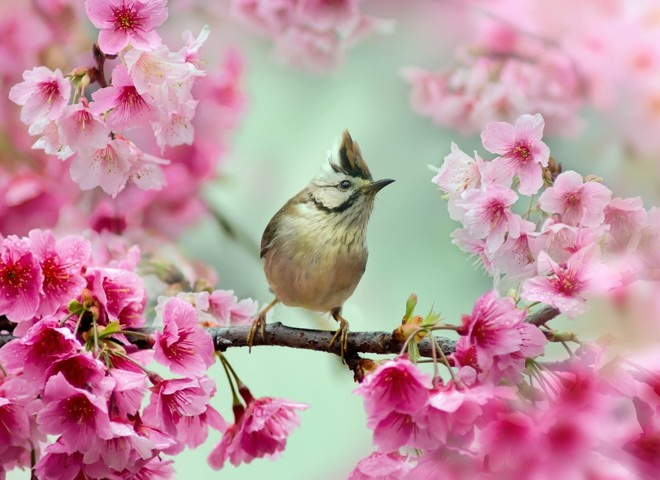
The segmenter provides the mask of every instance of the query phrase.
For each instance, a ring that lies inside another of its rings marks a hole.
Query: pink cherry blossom
[[[618,250],[631,249],[637,246],[641,235],[642,228],[646,220],[647,214],[643,206],[643,200],[639,197],[625,199],[619,198],[614,198],[606,207],[604,213],[604,223],[610,226],[608,233],[610,238],[609,247]]]
[[[111,416],[120,417],[134,416],[140,409],[146,388],[147,377],[143,371],[135,372],[119,368],[112,368],[107,371],[115,382],[110,399],[110,404],[111,408],[110,412]]]
[[[214,319],[214,325],[218,326],[239,325],[248,325],[256,313],[258,305],[257,302],[251,299],[243,299],[239,301],[233,290],[214,290],[209,297],[209,302],[208,311]]]
[[[136,469],[133,469],[127,472],[122,472],[125,477],[138,479],[153,480],[171,480],[176,478],[176,473],[174,467],[174,462],[171,460],[166,460],[157,456],[152,458],[148,461],[142,464],[137,464],[140,466]]]
[[[77,297],[86,283],[81,271],[89,258],[91,248],[89,242],[78,236],[70,236],[56,240],[54,235],[49,230],[43,231],[34,229],[28,234],[32,246],[32,250],[37,257],[40,264],[43,277],[42,292],[38,315],[49,315],[54,313],[61,307]]]
[[[142,326],[145,320],[143,315],[147,299],[143,279],[133,272],[119,268],[106,268],[96,267],[87,270],[88,289],[92,292],[100,307],[99,318],[99,324],[105,324],[117,319],[123,326],[134,327]]]
[[[329,2],[326,0],[298,0],[296,8],[296,14],[300,21],[320,31],[332,29],[334,28],[339,29],[345,28],[359,21],[360,14],[357,0],[341,0]]]
[[[55,156],[61,160],[67,159],[74,153],[70,146],[65,144],[62,140],[58,126],[58,122],[49,120],[47,118],[43,118],[30,125],[28,132],[31,135],[40,135],[40,137],[36,140],[32,146],[33,149],[42,149],[45,153]]]
[[[432,180],[443,191],[450,194],[458,194],[469,188],[480,188],[482,171],[485,166],[483,159],[477,155],[473,158],[468,155],[464,152],[453,142],[451,144],[451,153],[446,156],[442,165]]]
[[[172,454],[181,451],[184,445],[194,449],[206,440],[209,427],[223,432],[226,427],[225,421],[215,409],[208,403],[215,392],[215,384],[210,378],[203,376],[195,379],[187,378],[160,381],[151,388],[152,393],[149,403],[145,409],[143,415],[144,421],[158,426],[166,433],[175,437],[180,444],[178,447],[172,447]]]
[[[167,0],[85,0],[85,10],[90,20],[94,26],[100,29],[98,42],[101,50],[107,54],[115,54],[128,45],[145,50],[151,50],[161,45],[161,39],[154,29],[162,24],[167,18]]]
[[[584,227],[578,227],[567,225],[553,218],[549,218],[543,223],[540,233],[535,236],[530,236],[528,240],[531,252],[533,257],[538,257],[541,251],[545,251],[553,259],[558,262],[564,262],[574,253],[581,249],[598,242],[598,238],[605,232],[601,229],[595,229]]]
[[[107,193],[115,197],[125,186],[128,179],[128,174],[132,167],[131,158],[132,152],[128,142],[117,138],[109,141],[105,147],[97,149],[83,149],[77,152],[70,167],[71,178],[77,183],[82,190],[89,190],[99,186]]]
[[[106,123],[110,129],[117,131],[148,126],[149,122],[157,120],[158,110],[152,103],[154,99],[148,94],[139,94],[125,64],[118,64],[112,72],[112,85],[95,91],[92,95],[94,101],[90,105],[91,111],[96,115],[101,115],[109,111],[105,119]]]
[[[34,382],[40,389],[48,376],[48,371],[52,364],[62,358],[68,357],[76,353],[81,349],[81,345],[74,337],[69,327],[59,327],[60,319],[48,316],[43,318],[29,329],[24,336],[11,341],[0,350],[0,362],[5,369],[17,371],[22,369],[24,377]]]
[[[492,253],[502,246],[507,235],[514,238],[518,237],[520,233],[521,219],[519,215],[513,213],[510,208],[516,201],[518,197],[513,190],[499,184],[493,184],[483,189],[469,189],[462,193],[460,199],[455,202],[457,207],[462,208],[465,212],[461,220],[466,230],[477,239],[486,239],[486,253]]]
[[[386,454],[375,452],[360,461],[349,475],[348,480],[405,480],[413,465],[407,461],[407,457],[401,455],[397,452]]]
[[[84,451],[96,438],[107,439],[112,437],[108,412],[107,400],[104,396],[92,394],[83,389],[73,387],[67,382],[62,373],[58,373],[46,383],[44,394],[45,407],[38,414],[37,421],[42,431],[49,434],[61,434],[60,438],[69,453],[77,451]]]
[[[76,353],[73,352],[63,355],[58,358],[51,357],[52,362],[46,371],[46,378],[50,378],[61,372],[65,379],[72,387],[85,389],[93,393],[98,393],[103,394],[113,387],[115,383],[112,378],[106,377],[106,369],[104,365],[100,360],[96,359],[88,352],[82,352]]]
[[[21,113],[21,120],[26,124],[31,124],[41,119],[57,120],[70,99],[71,87],[69,81],[65,79],[59,68],[53,71],[45,67],[36,67],[31,70],[23,72],[24,81],[15,85],[10,89],[9,98],[13,102],[23,106]]]
[[[424,69],[415,67],[406,67],[401,70],[401,76],[411,85],[410,96],[411,109],[420,115],[433,117],[440,108],[449,88],[446,76],[442,73],[432,73]]]
[[[69,448],[65,446],[60,437],[56,442],[47,445],[42,456],[40,457],[35,466],[35,472],[38,478],[57,478],[63,480],[75,480],[79,478],[84,467],[83,460],[83,454],[79,452],[71,452]]]
[[[39,264],[39,258],[32,252],[30,242],[26,239],[11,235],[2,240],[0,254],[0,315],[6,315],[8,319],[14,322],[22,322],[31,319],[38,310],[44,277]]]
[[[161,152],[167,146],[192,145],[195,135],[194,125],[191,122],[195,114],[195,110],[197,106],[197,101],[193,100],[180,103],[176,109],[160,115],[157,121],[153,122],[153,126],[157,144],[161,148]]]
[[[547,166],[549,158],[549,149],[545,143],[541,141],[543,135],[544,121],[540,113],[533,116],[525,114],[519,117],[514,125],[504,122],[492,122],[487,125],[481,136],[485,150],[501,155],[495,162],[506,170],[510,177],[518,176],[520,182],[518,190],[522,195],[531,195],[537,193],[543,183],[542,168]]]
[[[420,457],[417,464],[412,470],[406,478],[406,480],[422,480],[446,478],[450,478],[454,480],[471,480],[479,477],[483,472],[482,460],[469,452],[465,452],[458,449],[444,447],[426,452]]]
[[[30,427],[30,412],[22,402],[18,402],[14,399],[5,397],[5,392],[0,392],[0,424],[3,428],[0,428],[0,459],[5,460],[5,455],[12,450],[21,450],[29,446],[29,441],[31,436]]]
[[[463,251],[467,253],[472,257],[476,257],[478,261],[489,274],[493,273],[493,266],[491,260],[492,254],[487,253],[485,240],[474,238],[466,229],[460,228],[455,230],[451,233],[452,243],[459,247]]]
[[[413,414],[420,410],[426,403],[429,397],[429,389],[430,381],[405,355],[389,361],[380,366],[363,381],[355,391],[364,398],[365,409],[371,422],[375,422],[384,418],[394,411],[406,414]]]
[[[543,251],[539,255],[537,261],[538,276],[525,281],[522,286],[521,297],[529,301],[539,301],[557,308],[571,319],[587,310],[586,301],[599,294],[603,294],[620,284],[620,280],[618,275],[599,261],[593,247],[586,247],[571,255],[566,262],[557,263]]]
[[[559,214],[563,223],[595,228],[603,224],[605,207],[611,202],[611,191],[601,183],[590,181],[585,183],[581,175],[574,171],[568,171],[560,174],[556,179],[552,187],[543,192],[539,198],[540,208],[546,212]]]
[[[162,445],[157,444],[151,439],[140,435],[135,429],[132,422],[115,420],[110,422],[112,437],[108,439],[97,439],[85,449],[83,460],[86,465],[94,465],[95,476],[101,476],[96,472],[103,471],[103,475],[110,477],[114,472],[135,471],[142,464],[161,453]]]
[[[74,198],[68,187],[63,188],[64,185],[70,185],[62,174],[63,165],[58,162],[45,162],[39,166],[47,171],[53,172],[53,178],[19,167],[10,173],[0,168],[0,232],[11,232],[18,235],[26,235],[32,228],[49,228],[54,226],[59,217],[62,206]],[[57,177],[57,182],[52,180]]]
[[[530,445],[541,445],[539,438],[541,432],[535,426],[533,419],[524,413],[512,411],[514,412],[501,412],[482,430],[481,443],[482,454],[487,455],[489,467],[495,471],[501,471],[507,469],[517,470],[524,466],[528,468],[540,451],[526,448]]]
[[[345,48],[331,30],[322,32],[300,26],[290,26],[278,37],[274,47],[274,57],[284,63],[318,74],[327,73],[343,61],[345,54]]]
[[[638,246],[637,247],[637,252],[644,261],[645,265],[652,271],[653,269],[660,268],[660,207],[653,207],[648,210],[646,220],[643,225]]]
[[[146,153],[136,147],[132,142],[128,142],[128,146],[132,156],[133,162],[130,169],[127,174],[129,180],[137,187],[142,190],[161,190],[167,183],[163,172],[161,166],[169,163],[169,161]],[[117,136],[118,139],[126,140],[123,137]]]
[[[526,220],[521,221],[520,233],[517,238],[509,237],[507,238],[501,248],[496,251],[492,256],[492,262],[494,270],[516,280],[534,275],[536,269],[534,263],[535,259],[530,247],[530,243],[536,236],[536,225]]]
[[[272,459],[276,458],[285,448],[288,436],[301,423],[296,410],[304,410],[308,408],[306,404],[291,402],[287,400],[267,397],[262,397],[249,400],[245,409],[241,406],[235,406],[234,410],[235,418],[235,423],[230,426],[224,434],[222,440],[213,449],[208,459],[209,464],[216,470],[221,469],[227,459],[235,466],[245,463],[250,463],[253,459],[266,457]]]
[[[457,330],[461,337],[457,343],[455,352],[452,356],[459,366],[474,368],[480,380],[488,379],[494,383],[505,377],[518,382],[524,368],[525,359],[542,354],[547,341],[542,332],[535,326],[524,322],[525,312],[516,308],[510,297],[500,298],[494,290],[476,301],[472,316],[463,316],[463,325]]]
[[[491,365],[493,356],[514,352],[519,348],[520,340],[520,335],[516,327],[524,318],[525,312],[517,309],[511,297],[500,298],[496,291],[492,291],[477,299],[471,316],[464,315],[462,319],[462,325],[457,331],[462,336],[457,347],[457,351],[475,345],[480,365],[487,368]]]
[[[171,113],[182,108],[182,104],[189,103],[193,100],[192,91],[196,79],[202,77],[205,73],[194,64],[186,60],[186,51],[172,52],[165,45],[156,50],[151,52],[134,49],[128,52],[124,57],[130,76],[136,92],[166,113]],[[193,47],[199,49],[201,44]],[[199,35],[203,36],[204,29]]]
[[[164,330],[156,332],[154,349],[155,355],[155,360],[168,367],[174,373],[185,374],[196,377],[202,376],[205,372],[214,362],[214,349],[212,337],[198,325],[199,319],[194,308],[187,302],[178,298],[170,298],[165,305],[163,313]]]
[[[373,430],[373,443],[377,446],[378,450],[384,453],[389,453],[397,451],[403,447],[425,449],[431,449],[438,446],[438,442],[434,433],[426,423],[418,420],[415,416],[393,411],[381,419],[376,419],[372,417],[368,418],[367,426]]]
[[[106,147],[108,140],[109,130],[100,116],[93,113],[89,107],[87,100],[84,97],[80,102],[66,107],[58,122],[59,133],[62,143],[67,145],[75,150],[86,148],[89,149]]]
[[[418,421],[423,421],[437,441],[436,448],[443,445],[462,445],[466,439],[471,439],[478,421],[492,402],[498,402],[500,398],[514,397],[513,389],[506,387],[500,387],[494,388],[492,384],[477,385],[470,388],[458,387],[455,382],[451,381],[446,385],[432,390],[428,405],[418,416]]]
[[[275,35],[281,33],[287,26],[293,22],[297,0],[231,0],[230,9],[232,16],[244,24],[261,33]]]

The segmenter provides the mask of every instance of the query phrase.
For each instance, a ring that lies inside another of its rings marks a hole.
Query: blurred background
[[[473,301],[490,288],[493,282],[450,242],[450,233],[458,226],[449,219],[444,201],[433,183],[429,165],[439,166],[454,140],[466,152],[478,151],[483,156],[475,120],[459,132],[411,109],[411,85],[401,73],[403,67],[415,66],[433,71],[454,67],[470,54],[474,23],[490,17],[479,10],[481,1],[470,11],[451,2],[425,1],[405,2],[366,0],[359,5],[368,14],[393,21],[382,27],[390,33],[369,35],[348,51],[342,61],[328,72],[312,72],[276,60],[271,37],[255,34],[230,14],[230,1],[211,6],[191,0],[170,0],[170,18],[164,27],[164,37],[178,39],[182,30],[198,31],[205,22],[211,25],[211,34],[204,54],[210,67],[221,62],[229,47],[240,55],[242,67],[240,86],[243,112],[221,141],[222,159],[216,167],[217,176],[196,186],[197,194],[238,234],[230,236],[212,215],[203,215],[188,224],[170,225],[185,256],[210,265],[219,277],[218,288],[234,289],[239,298],[250,297],[263,304],[271,300],[256,248],[266,225],[276,211],[315,176],[335,138],[347,128],[359,146],[375,178],[393,178],[397,181],[379,194],[368,230],[369,261],[362,281],[343,309],[352,330],[394,330],[402,318],[407,297],[413,292],[419,296],[418,313],[425,314],[432,308],[453,324],[460,321],[460,314],[471,312]],[[255,396],[283,397],[311,405],[301,416],[302,425],[290,438],[286,450],[277,461],[258,460],[238,468],[228,465],[216,475],[228,480],[266,478],[299,480],[345,478],[357,461],[372,452],[370,431],[366,428],[361,399],[352,393],[355,386],[351,373],[336,357],[320,353],[258,346],[249,355],[246,349],[230,350],[226,355]],[[636,131],[631,119],[617,118],[615,105],[625,101],[626,89],[612,93],[608,110],[584,96],[576,111],[576,125],[559,134],[545,137],[554,157],[568,169],[603,177],[616,196],[642,195],[647,206],[658,203],[658,152],[652,148],[631,148],[630,137],[612,135],[613,127],[625,121],[629,130]],[[15,114],[15,106],[2,104],[5,126],[0,146],[1,186],[10,185],[23,155],[30,155],[29,142],[12,135],[22,126],[12,126],[6,119]],[[221,435],[213,431],[205,445],[175,457],[178,479],[212,475],[205,459]],[[278,305],[268,319],[294,326],[335,330],[332,318]],[[6,26],[16,2],[1,0],[5,28],[0,35],[3,68],[2,99],[17,78],[7,65],[15,53],[8,41],[23,41]],[[214,405],[229,420],[231,399],[221,367],[215,365],[209,372],[219,386]],[[80,51],[72,47],[57,53],[70,55],[72,65],[88,63],[88,51],[79,46],[85,41],[75,38]],[[63,229],[85,228],[71,211],[53,223]],[[568,20],[577,15],[568,2],[559,2],[553,18]],[[43,53],[23,60],[65,62]],[[112,204],[118,213],[128,206],[120,197]],[[649,34],[648,43],[660,45],[656,30]],[[83,21],[86,36],[93,37],[94,29]],[[2,215],[13,215],[5,198]],[[25,473],[12,472],[9,479],[26,478]],[[16,233],[5,222],[2,234]],[[649,60],[657,68],[654,50]],[[32,8],[26,0],[18,9]],[[639,102],[652,105],[650,97]]]

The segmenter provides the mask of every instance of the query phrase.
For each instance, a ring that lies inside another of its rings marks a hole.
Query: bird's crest
[[[340,144],[335,146],[330,153],[330,165],[333,170],[338,173],[343,173],[349,176],[362,178],[368,180],[373,180],[372,176],[366,163],[362,157],[358,144],[353,141],[348,131],[346,129],[343,133]]]

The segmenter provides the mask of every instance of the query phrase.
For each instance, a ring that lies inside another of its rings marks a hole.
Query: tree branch
[[[259,333],[254,337],[253,347],[275,346],[311,350],[341,355],[337,342],[330,346],[330,341],[335,332],[328,330],[320,330],[289,327],[279,322],[266,324],[264,338]],[[368,332],[349,332],[345,360],[351,370],[355,373],[356,379],[360,379],[367,361],[363,359],[358,354],[399,354],[403,346],[402,342],[395,340],[391,332],[377,331]],[[247,347],[247,336],[250,325],[213,328],[207,329],[213,340],[216,351],[225,351],[231,348]],[[545,324],[560,313],[556,308],[547,307],[527,316],[525,321],[538,326]],[[443,352],[448,355],[455,351],[456,341],[444,337],[434,336]],[[429,338],[425,338],[419,345],[420,356],[432,358],[433,352]],[[123,332],[140,348],[150,348],[149,343],[142,337],[131,336],[130,332]],[[0,348],[14,338],[10,333],[0,334]],[[11,332],[14,324],[0,321],[0,330]],[[156,329],[150,327],[140,329],[140,333],[152,334]]]
[[[279,346],[320,351],[340,355],[339,344],[329,344],[335,332],[328,330],[320,330],[289,327],[279,322],[266,324],[266,330],[264,339],[258,332],[254,339],[253,346]],[[349,332],[348,339],[347,355],[360,353],[383,354],[398,354],[403,346],[402,342],[394,340],[391,332],[375,331],[377,332]],[[214,340],[216,350],[224,351],[230,348],[247,346],[246,338],[250,326],[237,326],[233,327],[211,328],[207,329]],[[435,337],[445,353],[450,354],[455,350],[455,341],[444,337]],[[427,357],[432,357],[432,348],[429,340],[425,339],[419,345],[420,355]]]

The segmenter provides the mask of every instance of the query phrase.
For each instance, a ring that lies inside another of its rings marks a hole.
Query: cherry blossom
[[[99,34],[99,47],[107,54],[116,54],[128,45],[146,50],[153,49],[161,45],[161,38],[154,29],[159,26],[166,20],[168,15],[167,6],[167,0],[85,0],[85,9],[90,21],[101,30]]]
[[[97,148],[102,148],[106,146],[108,141],[109,130],[100,116],[92,112],[86,99],[82,99],[81,102],[66,107],[58,121],[57,125],[62,143],[75,150]]]
[[[491,291],[477,300],[471,316],[463,315],[462,324],[457,330],[461,337],[457,343],[455,357],[460,365],[467,365],[475,368],[480,372],[487,372],[492,368],[497,371],[513,370],[507,374],[514,378],[518,377],[524,366],[524,358],[533,357],[542,353],[546,342],[545,337],[536,326],[523,323],[525,312],[516,308],[511,297],[499,298],[497,292]]]
[[[83,389],[73,387],[67,382],[61,372],[47,380],[44,392],[44,398],[47,403],[44,409],[39,412],[37,420],[43,432],[51,434],[60,434],[60,438],[67,452],[71,453],[83,450],[91,444],[96,438],[109,439],[112,435],[105,396],[91,394]]]
[[[38,259],[43,277],[42,292],[38,311],[38,315],[49,315],[54,313],[69,300],[78,296],[86,282],[82,274],[82,269],[90,255],[90,244],[78,236],[72,236],[61,238],[58,242],[51,231],[32,230],[29,235],[32,250]]]
[[[467,190],[461,194],[461,198],[455,202],[456,206],[464,210],[461,220],[468,232],[476,239],[484,239],[486,243],[486,252],[491,253],[501,247],[507,234],[511,237],[516,238],[520,235],[521,217],[509,209],[516,201],[518,197],[514,191],[502,185],[494,184],[488,188]]]
[[[378,452],[374,452],[367,457],[359,461],[355,468],[349,475],[348,480],[368,480],[372,479],[385,480],[402,480],[407,478],[412,466],[411,464],[407,462],[407,458],[397,453],[383,454]]]
[[[411,361],[404,357],[398,357],[395,359],[387,362],[379,367],[375,372],[368,376],[355,391],[365,399],[365,407],[370,421],[375,422],[384,418],[393,412],[408,414],[414,414],[425,405],[429,397],[428,387],[429,379],[420,372]]]
[[[208,461],[212,468],[220,470],[228,459],[232,465],[237,466],[242,463],[250,463],[253,459],[265,457],[275,459],[285,447],[287,439],[292,430],[298,426],[300,421],[296,411],[308,409],[308,405],[269,397],[249,398],[246,408],[239,406],[234,406],[235,423],[229,426],[219,444],[215,446],[210,455]]]
[[[579,225],[589,227],[597,227],[604,222],[604,209],[611,199],[611,191],[600,183],[593,181],[584,182],[583,177],[574,171],[568,171],[560,174],[555,181],[552,187],[543,192],[539,198],[539,203],[542,209],[547,212],[560,214],[563,222],[570,225]]]
[[[611,269],[600,263],[595,254],[594,248],[586,247],[571,255],[566,262],[558,263],[553,260],[543,250],[539,255],[537,262],[538,276],[527,280],[522,285],[521,296],[529,301],[540,301],[557,308],[571,319],[587,310],[586,301],[599,294],[603,294],[620,284],[619,276]]]
[[[41,119],[57,120],[70,99],[71,88],[70,84],[59,69],[52,71],[45,67],[36,67],[31,70],[26,70],[23,74],[24,81],[13,86],[8,94],[11,101],[23,106],[20,120],[27,124],[32,124]]]
[[[165,432],[175,437],[180,444],[171,448],[172,454],[182,450],[185,445],[193,448],[201,444],[207,437],[209,427],[223,432],[226,427],[225,421],[220,415],[208,402],[215,392],[215,383],[205,375],[199,378],[186,378],[160,381],[151,388],[152,393],[149,404],[144,410],[143,416],[145,421],[161,426]]]
[[[442,166],[438,169],[437,174],[433,177],[432,182],[438,185],[440,189],[449,194],[458,194],[470,188],[479,188],[481,181],[481,172],[485,165],[483,159],[477,155],[473,158],[469,156],[464,152],[453,142],[451,144],[451,153],[446,156]]]
[[[535,194],[541,187],[543,183],[541,168],[548,166],[549,149],[545,143],[541,141],[543,135],[544,119],[539,113],[535,115],[523,115],[518,118],[514,125],[504,122],[492,122],[488,124],[482,134],[482,141],[485,149],[501,156],[493,162],[500,164],[508,173],[510,177],[517,176],[520,182],[518,190],[521,194],[528,195]]]
[[[164,327],[162,332],[158,331],[155,338],[156,343],[154,347],[155,359],[161,363],[168,366],[173,373],[188,374],[195,377],[203,375],[207,368],[214,363],[214,346],[210,335],[198,325],[198,317],[194,309],[189,303],[177,298],[172,298],[164,305],[163,318]]]
[[[44,278],[37,256],[32,251],[28,240],[12,236],[2,239],[0,254],[0,314],[5,315],[14,322],[22,322],[28,320],[34,316],[38,309]]]
[[[122,64],[115,67],[112,73],[112,85],[98,90],[92,94],[93,102],[90,106],[91,111],[97,116],[109,111],[104,119],[110,129],[118,131],[134,128],[143,127],[157,118],[158,112],[157,108],[152,104],[153,100],[150,95],[139,93],[136,88],[126,66]]]

